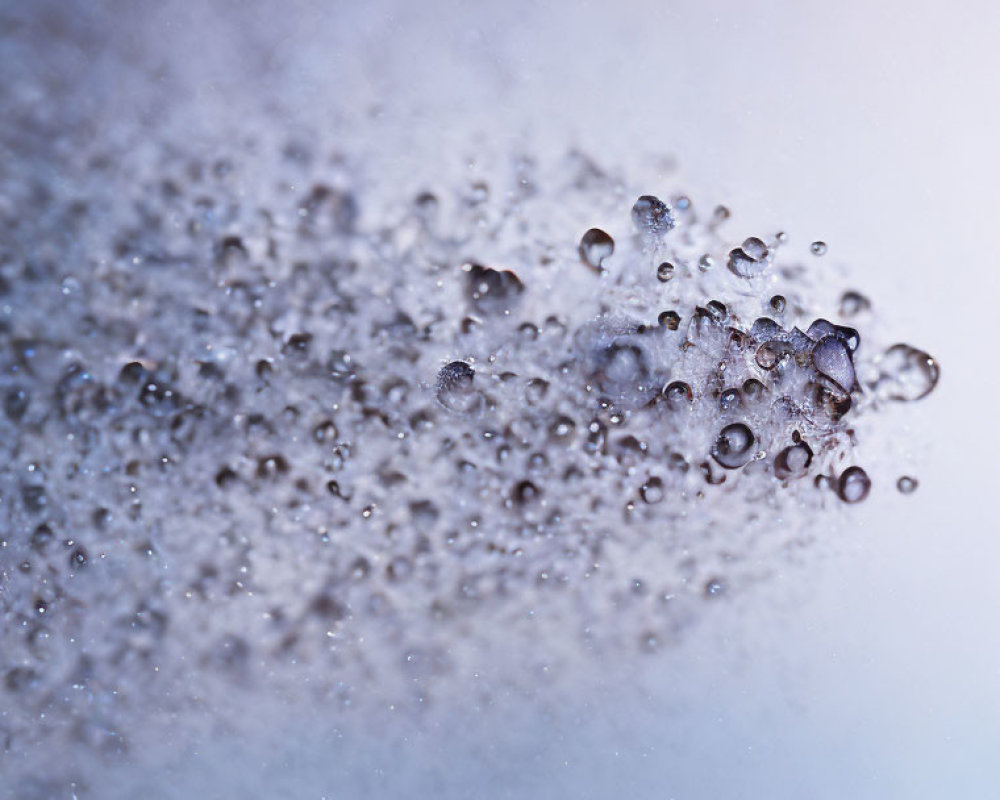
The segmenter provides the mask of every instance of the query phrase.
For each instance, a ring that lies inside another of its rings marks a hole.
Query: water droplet
[[[13,422],[18,423],[25,415],[30,403],[30,397],[27,389],[19,386],[15,386],[7,389],[4,394],[3,405],[5,414]]]
[[[639,196],[633,207],[631,213],[632,222],[636,228],[645,238],[654,240],[662,237],[675,227],[676,221],[671,208],[659,198],[649,195]]]
[[[550,433],[554,439],[560,442],[568,442],[572,437],[576,427],[573,420],[564,415],[557,418],[550,427]]]
[[[541,378],[534,378],[527,382],[525,389],[525,400],[529,406],[537,406],[545,397],[549,388],[549,383]]]
[[[753,455],[756,440],[753,433],[748,426],[742,423],[734,423],[723,428],[718,437],[712,449],[711,455],[721,466],[727,469],[738,469],[747,463]]]
[[[822,256],[826,254],[828,247],[826,243],[822,241],[814,241],[810,246],[811,253],[817,256]]]
[[[908,495],[913,493],[918,488],[919,484],[918,480],[909,476],[901,476],[897,482],[897,488],[900,493]]]
[[[780,295],[775,295],[770,300],[770,306],[773,312],[777,314],[780,314],[784,312],[786,307],[786,300],[784,296]]]
[[[669,262],[662,262],[657,269],[657,279],[661,282],[665,283],[670,281],[675,275],[675,268],[673,264]]]
[[[880,371],[875,386],[879,398],[903,402],[915,401],[927,396],[937,385],[940,375],[940,369],[935,359],[925,352],[905,344],[896,344],[887,350],[879,364]]]
[[[453,361],[443,367],[438,374],[437,385],[437,400],[448,410],[457,413],[470,413],[482,406],[482,396],[474,387],[475,372],[471,366],[461,361]]]
[[[720,578],[712,578],[706,582],[704,589],[704,593],[707,598],[713,599],[721,597],[726,592],[726,585]]]
[[[669,409],[675,411],[687,408],[693,401],[693,394],[690,385],[681,381],[675,381],[667,385],[661,396],[661,402]]]
[[[787,357],[792,351],[791,346],[784,342],[778,341],[766,341],[758,347],[755,357],[756,362],[762,369],[771,370],[775,368],[781,360]]]
[[[653,476],[640,488],[640,495],[642,500],[647,504],[652,505],[660,503],[664,498],[663,482],[660,478]]]
[[[660,313],[658,317],[658,324],[668,330],[675,331],[678,329],[681,319],[679,314],[675,311],[671,310],[667,310]]]
[[[849,351],[842,341],[837,336],[825,336],[814,348],[812,354],[812,363],[817,371],[832,381],[844,392],[849,392],[853,389],[855,382],[855,371]]]
[[[712,268],[714,265],[714,261],[710,255],[704,254],[699,258],[698,265],[700,271],[705,272]]]
[[[775,459],[775,476],[781,479],[799,478],[806,475],[813,458],[813,451],[805,442],[801,441],[782,450]]]
[[[613,254],[615,245],[611,236],[601,229],[591,227],[581,238],[579,246],[579,255],[584,264],[597,271],[603,271],[603,261]]]
[[[868,298],[856,291],[847,291],[842,296],[840,300],[840,314],[845,317],[852,317],[870,309],[871,305]]]
[[[475,264],[465,264],[462,269],[466,272],[466,295],[471,304],[483,314],[500,314],[510,311],[524,291],[524,286],[515,273],[509,270],[499,270]]]
[[[742,403],[742,397],[739,389],[735,388],[729,388],[722,392],[719,398],[719,407],[721,411],[726,412],[731,411],[739,407]]]
[[[512,499],[519,505],[526,505],[535,501],[540,497],[541,493],[537,486],[529,480],[523,480],[516,485],[512,493]]]
[[[336,424],[331,420],[325,420],[314,427],[313,434],[313,438],[317,443],[322,444],[332,443],[338,439],[339,433]]]
[[[750,378],[745,381],[742,387],[742,391],[745,398],[751,403],[756,403],[763,399],[766,395],[768,391],[766,386],[760,381],[754,378]]]
[[[770,262],[770,253],[768,248],[762,240],[756,237],[750,237],[744,241],[743,246],[730,251],[728,259],[728,269],[739,277],[752,278],[762,274]]]
[[[864,469],[854,466],[845,470],[841,475],[837,484],[837,491],[840,498],[845,502],[851,504],[861,502],[868,496],[871,486],[871,481]]]

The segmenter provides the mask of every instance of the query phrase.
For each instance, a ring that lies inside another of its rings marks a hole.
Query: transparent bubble
[[[879,374],[874,386],[877,396],[882,399],[904,402],[916,401],[925,397],[936,387],[940,377],[940,370],[937,361],[927,353],[906,344],[896,344],[888,349],[879,362]]]

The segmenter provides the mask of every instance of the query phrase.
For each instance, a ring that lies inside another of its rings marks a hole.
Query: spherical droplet
[[[712,449],[711,455],[721,466],[727,469],[736,469],[745,465],[753,455],[756,440],[754,435],[748,426],[742,423],[734,423],[723,428],[718,437]]]
[[[770,300],[770,306],[773,312],[777,314],[780,314],[784,312],[786,307],[786,300],[784,296],[780,295],[775,295]]]
[[[868,496],[871,486],[871,481],[864,469],[854,466],[845,470],[841,475],[837,484],[837,491],[840,498],[845,502],[851,504],[861,502]]]
[[[453,361],[446,365],[439,371],[437,382],[437,399],[447,410],[459,413],[468,413],[477,409],[482,401],[482,396],[474,389],[474,382],[475,372],[471,366],[461,361]]]
[[[901,476],[897,482],[897,488],[900,493],[908,495],[913,493],[918,488],[919,484],[918,480],[909,476]]]
[[[675,268],[673,264],[669,262],[662,262],[657,269],[657,279],[661,282],[665,283],[670,281],[674,276],[675,272]]]
[[[660,478],[653,476],[640,488],[640,495],[642,499],[646,504],[653,505],[659,503],[663,500],[664,496],[663,482]]]
[[[658,238],[663,236],[675,227],[676,221],[671,208],[659,198],[649,195],[639,196],[632,209],[631,214],[633,223],[638,231],[645,237]]]

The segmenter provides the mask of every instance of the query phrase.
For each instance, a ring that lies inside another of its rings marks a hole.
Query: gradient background
[[[478,4],[436,1],[417,3],[264,2],[59,4],[0,3],[3,44],[0,78],[9,83],[41,73],[65,121],[90,135],[138,120],[197,136],[244,125],[336,126],[385,143],[385,161],[369,168],[390,173],[483,136],[499,146],[562,150],[574,142],[663,186],[677,182],[662,159],[675,158],[692,198],[730,205],[747,231],[787,229],[799,243],[824,238],[831,250],[817,269],[849,264],[853,283],[874,299],[883,327],[931,351],[942,363],[942,382],[931,399],[891,414],[883,430],[886,452],[922,481],[916,495],[904,498],[885,485],[847,519],[839,547],[733,604],[722,606],[675,651],[654,666],[605,664],[587,691],[551,715],[513,708],[511,726],[500,729],[470,709],[433,728],[402,730],[392,743],[332,731],[321,720],[277,720],[243,741],[205,745],[201,760],[162,773],[178,796],[320,797],[457,797],[984,798],[1000,796],[1000,494],[996,314],[1000,302],[995,221],[1000,208],[1000,5],[986,2],[694,3],[664,2]]]

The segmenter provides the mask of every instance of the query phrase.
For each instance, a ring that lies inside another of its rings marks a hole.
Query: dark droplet
[[[802,477],[806,475],[813,458],[813,451],[805,442],[801,441],[782,450],[775,459],[774,467],[776,477],[783,480]]]
[[[854,466],[845,470],[841,475],[837,484],[837,491],[840,498],[845,502],[851,504],[861,502],[868,496],[871,486],[871,481],[864,469]]]
[[[742,423],[734,423],[723,428],[713,446],[711,454],[715,461],[727,469],[736,469],[745,465],[753,455],[756,441],[753,433],[748,426]]]
[[[915,478],[908,476],[901,476],[897,482],[897,488],[900,493],[908,495],[913,493],[918,488],[919,482]]]
[[[598,228],[590,228],[581,238],[579,246],[579,254],[583,263],[595,271],[603,271],[603,261],[614,253],[614,241],[610,235]]]

